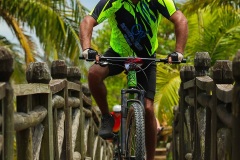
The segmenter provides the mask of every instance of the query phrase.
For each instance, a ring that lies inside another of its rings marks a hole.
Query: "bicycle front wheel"
[[[132,103],[129,109],[127,118],[126,129],[126,158],[129,159],[143,160],[145,157],[145,130],[144,111],[143,112],[144,107],[139,103],[136,102]]]

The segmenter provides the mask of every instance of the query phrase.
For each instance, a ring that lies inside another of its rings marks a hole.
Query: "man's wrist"
[[[175,51],[176,54],[177,52],[178,57],[178,61],[182,61],[183,57],[183,54],[181,52]]]
[[[178,54],[184,55],[183,54],[183,53],[178,51],[174,51]]]

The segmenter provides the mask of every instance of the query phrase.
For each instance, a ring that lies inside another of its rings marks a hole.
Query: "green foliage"
[[[170,125],[173,117],[173,106],[177,105],[178,103],[179,96],[178,95],[178,91],[180,84],[180,78],[178,69],[173,69],[171,66],[167,65],[159,64],[157,67],[157,84],[156,91],[154,107],[155,106],[157,116],[160,122],[166,122]]]
[[[120,74],[116,76],[108,77],[105,82],[106,86],[107,86],[108,96],[107,95],[110,110],[112,110],[112,107],[117,104],[120,104],[121,100],[121,89],[125,88],[126,86],[126,76],[123,72],[122,74]]]
[[[21,76],[25,74],[24,65],[23,67],[24,61],[24,57],[20,57],[22,56],[17,53],[21,52],[18,50],[18,46],[17,45],[12,43],[4,37],[0,35],[0,46],[6,48],[13,56],[14,61],[13,68],[17,68],[18,69],[14,69],[14,71],[11,77],[11,79],[15,82],[13,83],[17,83],[24,82],[25,81],[25,77]]]
[[[174,51],[175,47],[175,42],[174,27],[172,23],[168,20],[165,18],[163,18],[160,24],[158,32],[158,38],[159,46],[157,50],[157,53],[160,53],[162,55],[167,55],[172,52]]]
[[[194,58],[194,53],[201,51],[205,51],[209,53],[212,60],[212,66],[216,60],[231,60],[236,53],[239,48],[240,28],[240,19],[239,15],[233,8],[219,7],[212,11],[209,7],[202,10],[198,10],[198,12],[188,17],[189,23],[189,36],[188,43],[186,49],[186,56],[193,60]]]
[[[110,40],[111,32],[111,28],[108,22],[106,20],[102,25],[102,29],[100,29],[96,31],[96,37],[94,37],[92,41],[93,45],[97,51],[101,54],[103,54],[110,46]]]

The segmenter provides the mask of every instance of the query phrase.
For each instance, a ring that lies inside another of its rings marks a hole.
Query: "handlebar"
[[[123,62],[135,59],[137,59],[141,60],[145,62],[155,62],[153,61],[158,62],[169,63],[167,58],[161,59],[153,58],[149,58],[133,57],[109,57],[99,56],[99,62],[103,61],[108,62]],[[186,59],[184,59],[180,62],[181,61],[173,61],[170,63],[175,64],[186,63]],[[97,61],[94,59],[87,59],[85,60],[87,61]],[[83,57],[79,57],[79,59],[84,60],[86,59],[85,58]]]

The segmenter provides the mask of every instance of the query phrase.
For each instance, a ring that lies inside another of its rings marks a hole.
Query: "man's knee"
[[[153,100],[149,99],[150,98],[145,98],[145,108],[146,112],[150,113],[154,113],[154,109],[153,102],[154,104]]]
[[[88,80],[93,81],[91,80],[96,81],[103,81],[106,77],[108,73],[107,70],[107,68],[99,66],[100,65],[94,65],[90,67],[88,73]]]

